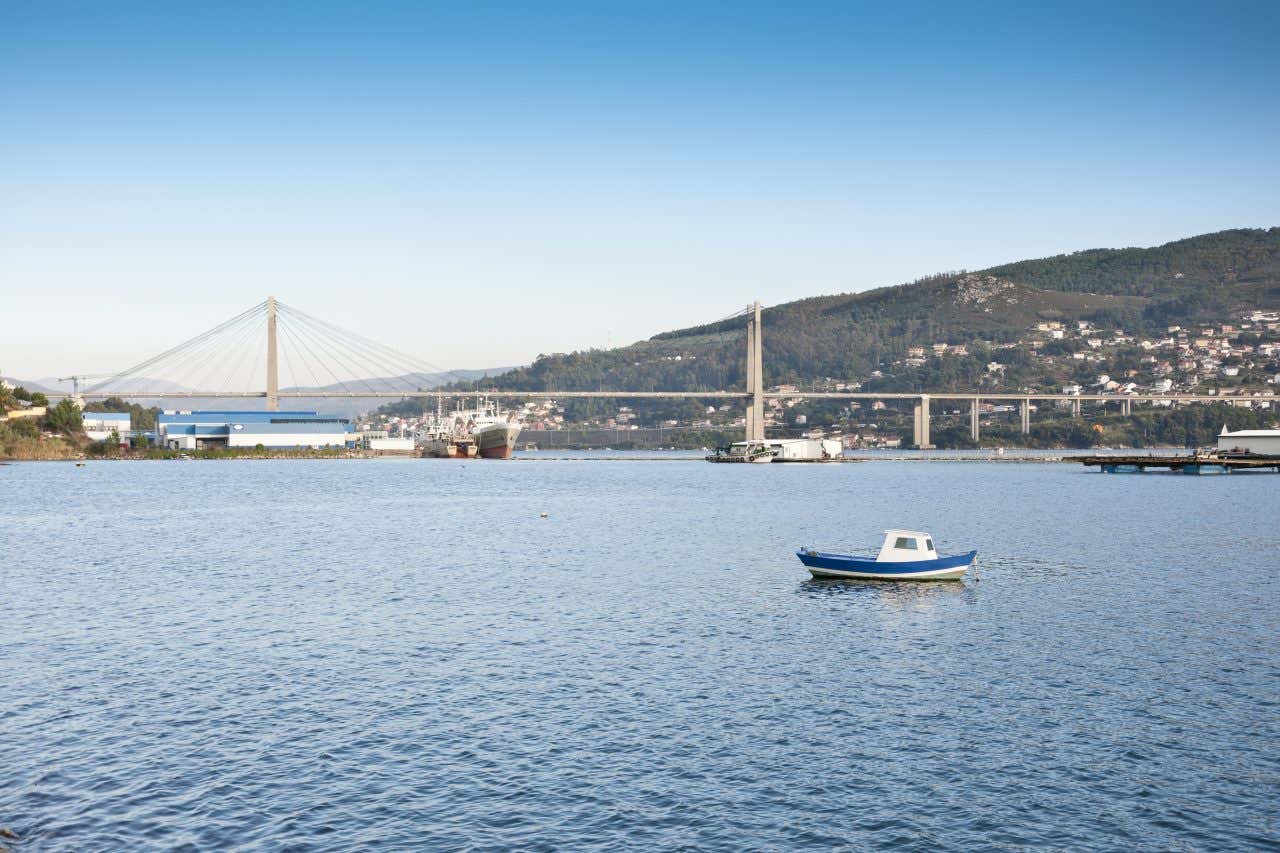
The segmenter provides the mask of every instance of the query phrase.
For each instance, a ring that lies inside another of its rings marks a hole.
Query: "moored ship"
[[[497,458],[506,459],[512,456],[522,426],[517,421],[502,421],[476,426],[472,434],[477,446],[479,455],[483,458]]]
[[[448,417],[439,412],[421,436],[422,456],[438,458],[511,458],[522,426],[515,413],[503,413],[496,404],[483,399],[472,409],[460,409],[450,412]]]
[[[475,458],[478,454],[478,450],[475,440],[469,436],[454,435],[447,432],[429,433],[423,436],[421,447],[423,457],[436,458]]]

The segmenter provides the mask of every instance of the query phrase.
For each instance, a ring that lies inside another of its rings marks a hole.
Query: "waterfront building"
[[[119,440],[124,440],[132,430],[131,414],[127,412],[83,412],[82,416],[83,430],[92,441],[105,441],[114,432]]]
[[[156,439],[158,445],[171,449],[240,448],[299,449],[354,446],[358,438],[349,419],[307,411],[179,411],[166,411],[157,416]]]
[[[1280,456],[1280,430],[1245,430],[1230,432],[1224,426],[1218,437],[1217,446],[1219,451],[1234,451],[1245,452],[1258,455]]]
[[[383,437],[379,438],[370,438],[364,443],[368,450],[380,453],[410,455],[415,451],[415,442],[413,438],[405,437]]]
[[[5,413],[6,420],[15,420],[23,418],[39,418],[44,417],[47,413],[47,407],[43,406],[33,406],[23,403],[24,407],[11,410]]]

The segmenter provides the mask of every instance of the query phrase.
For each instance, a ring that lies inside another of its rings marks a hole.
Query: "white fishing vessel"
[[[511,458],[522,426],[518,414],[511,412],[503,412],[497,403],[481,398],[473,408],[457,408],[446,415],[440,409],[419,435],[423,456],[441,458]]]

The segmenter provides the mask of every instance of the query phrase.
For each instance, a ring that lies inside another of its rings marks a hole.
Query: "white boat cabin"
[[[883,544],[876,558],[876,562],[909,562],[939,559],[931,536],[925,532],[902,530],[886,530]]]
[[[797,461],[821,461],[839,459],[843,454],[843,447],[841,441],[832,439],[768,439],[756,441],[744,441],[734,442],[731,446],[730,454],[734,456],[749,455],[758,448],[763,447],[769,450],[774,461],[782,462]]]

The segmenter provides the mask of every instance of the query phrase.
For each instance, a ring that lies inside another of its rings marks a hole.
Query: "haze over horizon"
[[[571,4],[521,10],[383,2],[354,7],[317,3],[191,7],[67,3],[0,6],[0,373],[28,379],[126,368],[274,294],[308,312],[448,368],[482,368],[530,362],[538,353],[617,345],[722,317],[756,297],[767,304],[899,283],[927,274],[1102,247],[1150,246],[1221,229],[1280,225],[1280,163],[1273,150],[1280,126],[1280,7],[1265,3],[1193,4],[962,8],[734,5],[686,4],[633,11]]]

